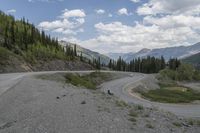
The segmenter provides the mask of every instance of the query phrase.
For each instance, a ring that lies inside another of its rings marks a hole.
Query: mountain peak
[[[151,49],[145,48],[141,49],[138,53],[146,53],[151,51]]]

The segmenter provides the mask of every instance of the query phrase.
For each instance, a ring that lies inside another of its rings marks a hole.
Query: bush
[[[200,80],[200,71],[199,70],[195,70],[194,74],[193,75],[193,80],[198,81]]]
[[[195,69],[192,65],[186,64],[181,64],[178,68],[177,70],[165,69],[159,72],[160,74],[159,80],[164,81],[169,80],[182,81],[187,80],[185,81],[197,80],[195,81],[200,80],[200,72],[196,70]]]
[[[195,71],[194,67],[191,66],[193,65],[185,64],[181,64],[178,68],[177,73],[178,71],[178,80],[182,81],[183,80],[192,80],[193,79],[194,71]]]
[[[161,70],[160,73],[162,79],[166,79],[177,80],[177,75],[179,74],[175,71],[170,69],[163,69],[165,70]]]

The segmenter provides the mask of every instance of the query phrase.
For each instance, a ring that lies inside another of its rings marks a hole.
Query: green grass
[[[66,82],[69,83],[70,83],[75,86],[81,86],[85,87],[89,89],[96,89],[96,85],[95,82],[94,82],[89,78],[85,76],[81,76],[77,74],[66,74],[65,79],[66,77]]]
[[[129,105],[125,102],[120,100],[117,100],[116,103],[117,106],[120,107],[127,107]]]
[[[86,75],[82,75],[82,76],[78,74],[74,74],[70,73],[65,75],[66,81],[68,83],[70,83],[75,86],[82,86],[89,89],[96,89],[98,85],[99,85],[103,82],[108,80],[111,79],[111,75],[106,73],[97,72],[93,72],[91,73]]]
[[[151,124],[149,123],[145,125],[147,126],[145,127],[153,129],[155,127]]]
[[[149,90],[151,91],[141,93],[143,96],[153,101],[161,102],[166,103],[188,103],[196,100],[200,100],[200,93],[195,91],[194,90],[183,87],[162,87],[159,89],[153,90]]]
[[[141,105],[136,105],[136,109],[139,110],[144,110],[144,107]]]
[[[173,125],[177,127],[182,127],[182,124],[178,122],[173,122]]]

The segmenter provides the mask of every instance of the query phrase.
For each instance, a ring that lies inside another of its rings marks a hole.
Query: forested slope
[[[39,30],[32,24],[30,24],[24,17],[20,20],[15,20],[15,18],[4,13],[0,11],[0,72],[8,72],[29,71],[52,70],[73,70],[92,69],[91,65],[79,59],[81,58],[77,56],[75,47],[73,48],[68,46],[66,47],[60,46],[57,38],[53,38],[50,36],[45,34],[45,32]]]

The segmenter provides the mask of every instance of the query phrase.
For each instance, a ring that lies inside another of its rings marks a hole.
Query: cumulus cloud
[[[137,13],[140,15],[149,15],[166,14],[173,14],[194,13],[198,13],[196,12],[200,11],[200,1],[198,0],[149,0],[149,2],[144,4],[137,9]]]
[[[118,10],[118,14],[121,15],[129,15],[128,10],[126,8],[122,8]]]
[[[163,17],[158,17],[148,16],[144,17],[143,22],[144,20],[144,23],[148,24],[152,24],[156,25],[165,29],[170,28],[187,27],[189,27],[195,29],[200,29],[200,17],[191,16],[185,15],[167,15]]]
[[[80,27],[85,23],[85,19],[86,15],[83,9],[78,9],[70,10],[66,9],[62,11],[62,15],[59,18],[59,19],[52,21],[44,21],[40,23],[39,23],[38,27],[44,30],[50,31],[53,32],[60,33],[64,35],[75,35],[80,32],[81,32],[85,31]]]
[[[94,25],[98,33],[97,37],[80,42],[89,48],[105,53],[110,52],[134,52],[139,50],[143,48],[157,48],[174,46],[183,45],[188,45],[193,44],[200,41],[200,0],[150,0],[147,2],[140,6],[137,10],[137,14],[142,15],[142,21],[138,22],[135,22],[135,24],[129,25],[124,24],[118,21],[114,22],[106,23],[101,22]],[[118,11],[118,15],[125,15],[129,14],[126,8],[123,8]],[[109,50],[112,49],[112,51]]]
[[[78,9],[70,10],[67,9],[63,10],[63,15],[62,13],[61,18],[65,18],[76,17],[81,17],[82,18],[86,16],[86,15],[83,9]]]
[[[157,48],[193,44],[200,41],[200,0],[150,0],[146,3],[145,3],[138,7],[137,14],[140,15],[142,20],[138,22],[136,20],[132,25],[128,25],[119,21],[109,22],[104,23],[100,22],[94,25],[94,27],[98,35],[94,37],[87,40],[80,40],[74,36],[81,32],[85,32],[82,26],[85,22],[86,15],[84,11],[80,9],[70,10],[64,10],[57,20],[51,21],[45,21],[40,23],[39,26],[41,28],[66,35],[68,36],[60,39],[80,44],[80,45],[93,50],[104,53],[113,52],[134,52],[139,50],[143,48]],[[132,14],[125,8],[118,10],[118,15],[128,15]],[[107,13],[108,17],[112,17],[112,14],[108,14]],[[137,0],[132,0],[133,2],[137,2]],[[106,13],[103,11],[98,11],[102,13]]]
[[[85,41],[79,42],[80,44],[93,50],[97,50],[100,52],[106,53],[111,52],[110,49],[112,49],[112,52],[134,52],[139,50],[143,48],[157,48],[169,46],[184,45],[182,44],[187,45],[190,43],[195,43],[195,42],[200,40],[200,36],[197,31],[194,30],[188,26],[171,27],[165,28],[161,24],[159,25],[151,24],[151,22],[148,22],[148,25],[143,25],[145,24],[138,23],[135,25],[130,26],[123,24],[120,22],[114,22],[107,24],[100,22],[94,26],[98,32],[100,36]]]
[[[105,12],[105,10],[101,9],[99,9],[94,11],[98,14],[104,14]]]

